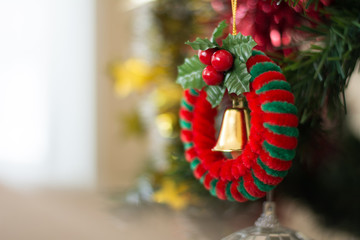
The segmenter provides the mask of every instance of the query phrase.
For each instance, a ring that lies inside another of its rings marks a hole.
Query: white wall
[[[95,144],[95,0],[18,0],[14,1],[0,0],[0,182],[22,186],[26,185],[39,186],[93,187],[95,182]]]

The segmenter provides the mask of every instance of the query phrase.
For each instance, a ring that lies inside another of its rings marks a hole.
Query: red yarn
[[[184,94],[187,101],[189,103],[193,105],[197,100],[197,97],[193,95],[188,91],[184,91],[186,92]]]
[[[183,108],[181,108],[180,111],[179,116],[180,114],[180,118],[185,120],[191,122],[193,118],[193,114],[189,111]]]
[[[295,149],[297,145],[297,138],[295,137],[291,137],[283,135],[276,134],[274,133],[269,131],[265,131],[265,137],[267,140],[267,142],[271,144],[280,148],[289,149]]]
[[[264,55],[254,55],[256,56],[251,56],[246,63],[247,69],[249,73],[251,71],[249,70],[253,67],[252,66],[259,62],[273,62],[270,58]]]
[[[218,178],[220,177],[220,171],[224,161],[224,159],[221,159],[221,160],[213,162],[210,167],[209,172],[213,177]]]
[[[235,162],[231,170],[231,172],[235,179],[239,179],[240,177],[245,175],[248,170],[243,164],[239,162]]]
[[[213,139],[208,138],[210,137],[199,135],[201,134],[194,134],[194,142],[195,140],[198,144],[196,145],[198,149],[199,148],[203,149],[205,148],[210,149],[215,145],[216,141]],[[194,123],[194,127],[196,126]]]
[[[262,104],[266,102],[270,102],[277,101],[285,102],[289,103],[294,104],[295,100],[294,96],[291,92],[284,90],[280,89],[278,90],[270,90],[263,93],[259,94],[259,100],[260,104]]]
[[[187,130],[181,130],[180,135],[180,139],[184,142],[191,142],[193,138],[193,135],[191,131]]]
[[[204,185],[207,190],[211,189],[210,188],[210,184],[213,179],[214,178],[209,175],[211,174],[207,174],[205,177],[204,181]]]
[[[243,177],[244,183],[243,181],[244,187],[248,193],[255,197],[260,197],[264,196],[265,192],[262,191],[258,189],[259,188],[255,185],[254,180],[250,172]]]
[[[226,182],[224,181],[219,180],[216,185],[216,194],[218,198],[222,200],[226,200],[227,199],[226,194]]]
[[[269,153],[264,150],[262,150],[260,154],[260,158],[262,162],[270,168],[279,171],[283,171],[287,170],[291,167],[292,163],[292,161],[287,161],[276,158],[270,156]]]
[[[265,170],[264,170],[257,164],[253,166],[253,170],[252,168],[254,174],[258,179],[266,184],[271,185],[277,185],[284,179],[280,177],[275,177],[267,174]]]
[[[199,164],[194,171],[194,176],[198,179],[199,179],[206,173],[206,169],[202,166],[204,165]]]
[[[286,80],[285,76],[281,73],[276,71],[270,71],[263,73],[255,78],[253,82],[252,81],[252,86],[255,91],[259,89],[266,84],[274,80],[281,80],[286,81]]]
[[[203,120],[202,117],[196,117],[196,114],[195,114],[194,113],[193,130],[193,134],[196,135],[200,135],[197,133],[199,133],[205,137],[213,139],[216,133],[214,128],[213,126],[214,122],[210,122],[207,120]],[[205,118],[210,119],[208,118],[213,119],[216,113],[214,114],[197,114],[198,115],[202,116]]]
[[[235,200],[239,202],[244,202],[248,200],[238,191],[238,187],[239,183],[237,182],[232,182],[231,186],[230,187],[230,191],[232,196]]]
[[[205,151],[203,150],[199,152],[198,156],[203,160],[202,162],[207,169],[209,169],[210,168],[212,163],[221,160],[223,158],[222,154],[217,152],[214,152],[210,150]]]
[[[197,153],[195,149],[195,148],[192,147],[192,148],[186,150],[185,153],[185,159],[190,162],[196,157],[197,157]]]
[[[276,113],[264,113],[263,117],[264,121],[270,124],[283,126],[292,127],[297,127],[298,123],[298,119],[296,115],[294,114]]]
[[[223,165],[221,169],[220,174],[224,180],[231,181],[232,177],[233,179],[232,169],[234,164],[230,161],[225,161],[224,160]]]
[[[254,159],[258,156],[255,152],[251,151],[251,148],[245,148],[240,156],[237,158],[235,160],[237,164],[239,173],[241,173],[240,177],[241,175],[242,177],[245,173],[247,167],[249,170],[254,162]],[[253,140],[252,138],[250,142]]]

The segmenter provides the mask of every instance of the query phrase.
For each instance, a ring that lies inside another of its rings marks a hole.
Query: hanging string
[[[237,0],[231,0],[232,9],[233,23],[233,30],[232,35],[236,35],[237,34],[236,27],[236,12],[237,4]]]

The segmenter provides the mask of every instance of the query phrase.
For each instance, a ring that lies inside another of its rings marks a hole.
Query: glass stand
[[[232,234],[222,239],[223,240],[309,240],[311,239],[305,236],[301,233],[281,226],[279,223],[275,213],[275,202],[272,201],[272,192],[267,193],[267,199],[264,203],[263,207],[263,211],[260,217],[255,222],[254,226],[243,229]]]

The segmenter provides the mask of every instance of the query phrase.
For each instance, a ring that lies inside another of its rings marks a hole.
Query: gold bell
[[[235,152],[240,154],[244,148],[248,140],[250,131],[250,119],[248,110],[244,107],[244,97],[242,96],[233,100],[233,107],[228,109],[225,111],[219,135],[217,142],[215,146],[211,151],[231,152]]]

